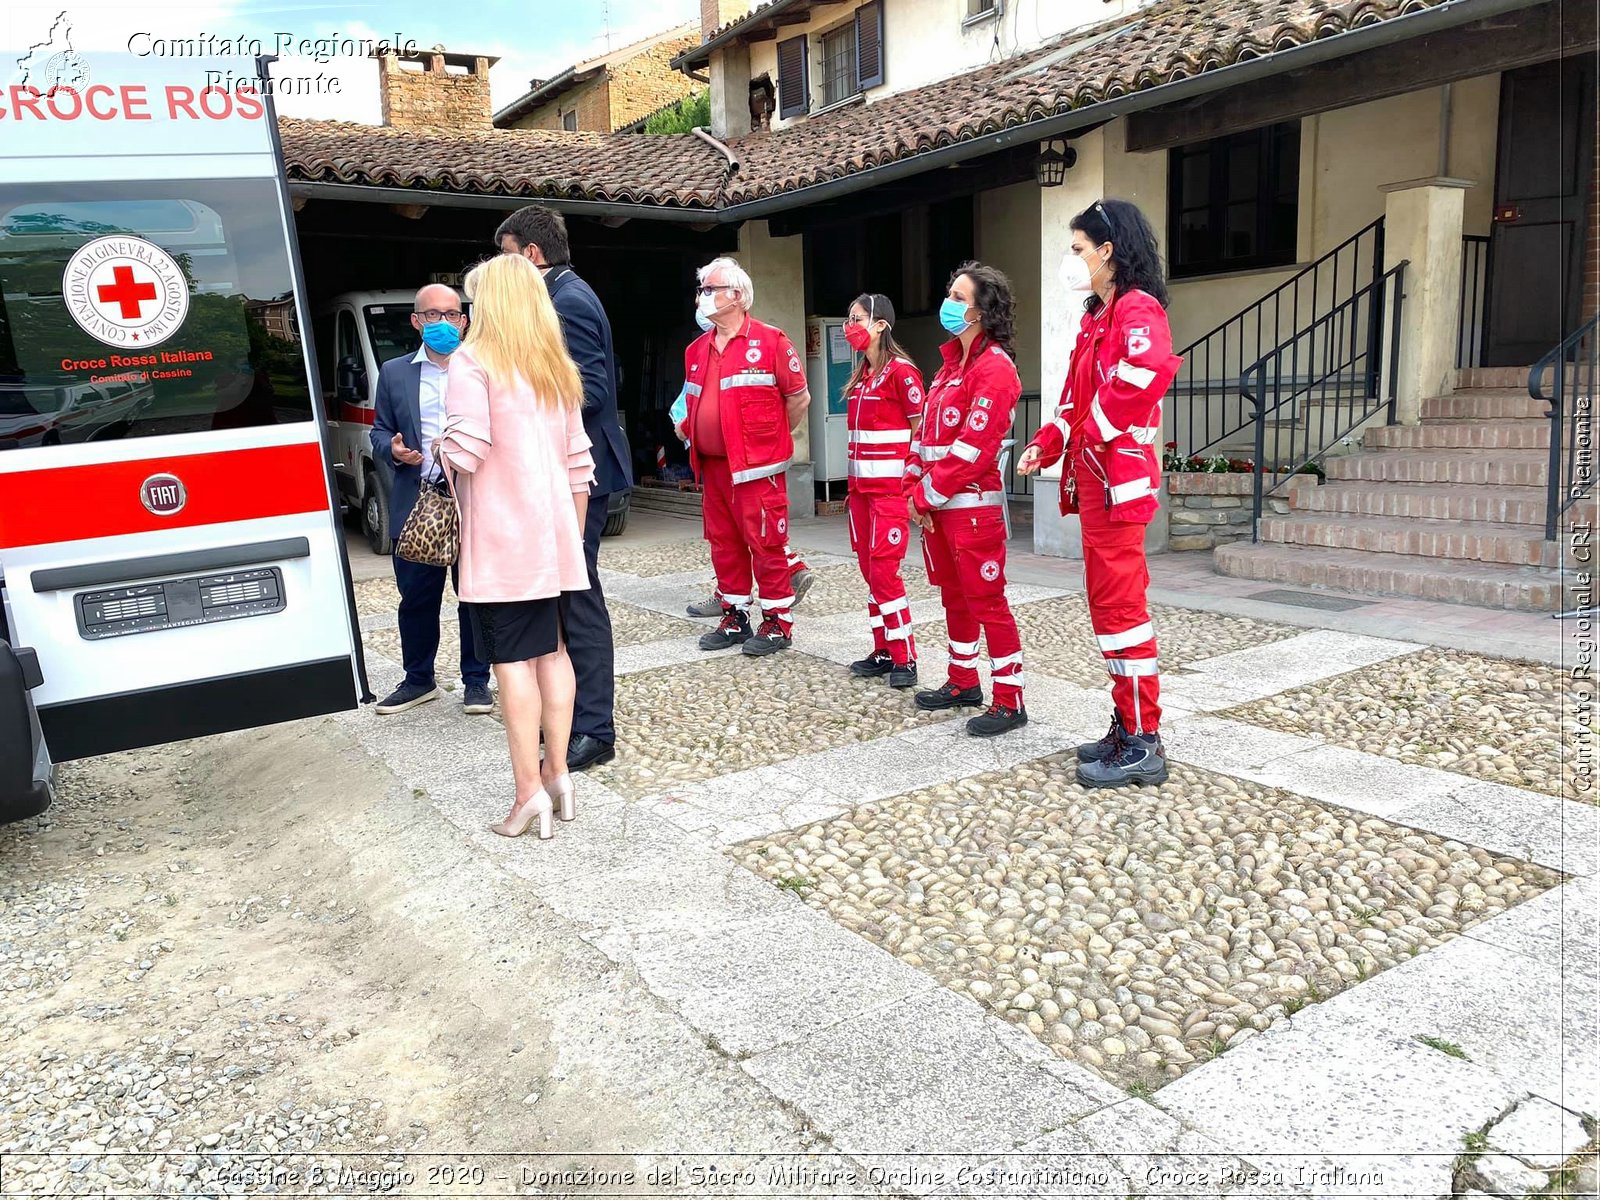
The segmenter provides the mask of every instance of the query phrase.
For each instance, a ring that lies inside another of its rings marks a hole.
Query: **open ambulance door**
[[[349,709],[369,696],[310,340],[310,322],[269,97],[252,79],[228,91],[207,81],[237,78],[241,60],[141,60],[129,54],[77,55],[74,84],[0,89],[0,685],[0,820],[38,810],[49,797],[48,763]]]

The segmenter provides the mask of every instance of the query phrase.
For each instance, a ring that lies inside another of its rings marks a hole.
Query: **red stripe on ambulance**
[[[375,407],[364,407],[356,404],[345,402],[340,405],[340,420],[344,422],[356,423],[371,425],[375,424]]]
[[[327,483],[318,443],[295,444],[4,473],[0,473],[0,548],[29,546],[325,511],[329,508]],[[154,476],[174,477],[182,483],[183,505],[168,516],[149,510],[142,496],[143,485]]]

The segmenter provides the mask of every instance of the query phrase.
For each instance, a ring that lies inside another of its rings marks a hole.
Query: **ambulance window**
[[[0,184],[0,449],[206,431],[311,420],[311,401],[276,184],[271,179],[124,183]]]
[[[313,332],[318,365],[318,371],[324,400],[333,398],[336,384],[336,369],[337,356],[334,341],[334,316],[330,313],[313,318]]]
[[[337,341],[339,359],[355,358],[358,366],[362,366],[354,316],[349,309],[341,309],[338,314]]]
[[[380,364],[402,355],[414,356],[420,344],[420,336],[410,323],[414,307],[409,304],[390,304],[386,305],[370,305],[365,308],[366,323],[375,361]]]

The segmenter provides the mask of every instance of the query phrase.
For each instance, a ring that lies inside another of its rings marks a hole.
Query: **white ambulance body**
[[[72,89],[15,81],[0,89],[0,667],[0,820],[40,810],[50,799],[49,763],[347,709],[367,694],[325,434],[328,426],[312,367],[304,292],[270,105],[260,94],[206,87],[208,70],[240,75],[240,62],[79,55]]]

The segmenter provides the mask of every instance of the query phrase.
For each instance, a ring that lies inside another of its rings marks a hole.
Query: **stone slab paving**
[[[1575,948],[1593,939],[1594,864],[1600,831],[1575,815],[1597,811],[1566,800],[1210,714],[1416,652],[1407,642],[1317,631],[1242,643],[1216,638],[1169,679],[1168,730],[1178,781],[1162,790],[1081,798],[1075,810],[1142,803],[1149,837],[1193,810],[1201,823],[1171,863],[1153,851],[1151,886],[1173,886],[1186,858],[1216,863],[1223,851],[1203,822],[1253,802],[1278,815],[1281,851],[1291,824],[1388,838],[1356,872],[1371,894],[1380,875],[1393,887],[1402,856],[1441,853],[1462,879],[1434,866],[1432,897],[1455,887],[1457,911],[1490,896],[1487,870],[1530,881],[1538,869],[1504,860],[1531,857],[1579,876],[1495,915],[1467,913],[1465,933],[1371,977],[1271,1021],[1210,1061],[1187,1063],[1150,1101],[1127,1093],[939,979],[802,901],[797,875],[781,888],[742,864],[762,841],[788,843],[848,821],[877,820],[927,793],[955,795],[945,806],[981,834],[1015,808],[1072,811],[1017,781],[1066,769],[1048,758],[1105,728],[1105,677],[1093,669],[1085,686],[1030,669],[1030,727],[993,743],[973,742],[953,719],[905,720],[902,700],[876,684],[855,693],[841,666],[862,652],[857,614],[804,614],[800,649],[771,664],[726,655],[705,660],[686,636],[620,647],[621,687],[655,699],[649,737],[723,738],[702,714],[780,709],[786,719],[819,693],[853,716],[817,739],[815,720],[769,719],[770,750],[708,756],[682,781],[590,775],[579,781],[579,819],[548,842],[498,840],[483,827],[504,814],[510,781],[501,727],[434,704],[400,718],[342,717],[369,747],[433,800],[463,835],[620,965],[634,971],[698,1032],[805,1117],[857,1167],[913,1164],[906,1178],[883,1185],[902,1194],[1073,1195],[1069,1186],[973,1178],[974,1164],[1108,1164],[1113,1194],[1390,1196],[1434,1188],[1465,1136],[1528,1092],[1577,1103],[1562,1080],[1596,1075],[1572,1044],[1594,1046],[1594,965]],[[676,562],[677,574],[606,574],[609,595],[672,619],[709,576]],[[1111,829],[1138,830],[1138,821],[1065,839],[1060,851],[1080,872],[1104,863]],[[1063,589],[1024,584],[1015,600],[1024,610],[1060,600]],[[924,683],[941,679],[945,661],[922,627]],[[1387,1169],[1383,1185],[1333,1179],[1376,1161]],[[1465,1061],[1418,1043],[1419,1027],[1464,1048]],[[1302,908],[1281,884],[1262,915]],[[399,668],[382,654],[374,659],[374,688]],[[784,666],[791,690],[750,672]],[[884,881],[923,865],[879,863]],[[1201,885],[1196,905],[1231,913]],[[1387,906],[1354,932],[1382,932]],[[1018,842],[999,850],[1019,860],[1038,849]],[[1289,1177],[1310,1159],[1325,1175]],[[1230,798],[1206,795],[1212,779]]]
[[[1056,1052],[1125,1085],[1156,1088],[1270,1028],[1307,1003],[1334,995],[1555,884],[1555,873],[1402,829],[1375,818],[1360,820],[1295,796],[1179,765],[1163,788],[1087,792],[1072,781],[1075,755],[1043,759],[869,804],[826,822],[738,847],[739,861],[865,937],[1035,1034]]]
[[[1563,702],[1571,690],[1566,674],[1556,667],[1428,648],[1384,663],[1287,690],[1222,714],[1269,728],[1310,735],[1351,748],[1511,786],[1596,802],[1591,777],[1583,785],[1571,775],[1570,748],[1579,729],[1571,705]]]

